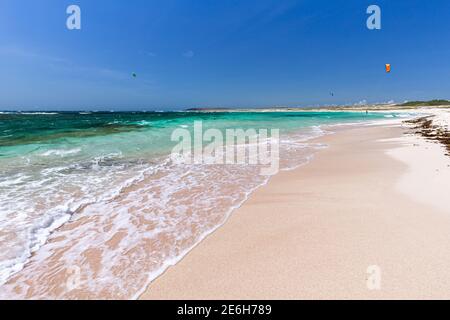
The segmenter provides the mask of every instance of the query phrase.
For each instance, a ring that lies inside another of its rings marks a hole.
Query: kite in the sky
[[[390,73],[391,69],[391,65],[389,64],[387,64],[385,65],[386,73]]]
[[[133,78],[136,78],[137,76],[137,74],[133,72],[132,75]]]

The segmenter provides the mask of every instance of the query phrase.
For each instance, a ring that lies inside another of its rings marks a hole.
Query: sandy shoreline
[[[450,158],[444,155],[443,147],[419,137],[404,136],[405,127],[386,126],[356,127],[320,138],[319,142],[327,143],[330,147],[317,153],[313,161],[293,171],[281,172],[265,186],[258,189],[242,207],[236,210],[227,223],[204,240],[182,260],[149,285],[141,299],[301,299],[440,298],[450,298],[450,211],[447,201],[450,178]],[[377,266],[381,272],[381,290],[369,290],[367,284],[369,266]]]

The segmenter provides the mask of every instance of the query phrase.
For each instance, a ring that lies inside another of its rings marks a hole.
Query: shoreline
[[[211,224],[221,223],[218,218],[222,219],[218,210],[229,211],[229,204],[233,204],[229,199],[213,203],[204,211],[188,206],[192,203],[187,197],[171,198],[184,200],[175,202],[185,208],[180,216],[176,215],[177,211],[172,212],[162,207],[160,211],[157,203],[152,204],[151,194],[166,200],[164,189],[171,185],[163,177],[172,176],[164,173],[157,173],[163,178],[158,180],[167,183],[161,184],[152,183],[155,179],[151,175],[127,186],[121,194],[112,201],[97,201],[77,212],[70,221],[50,234],[44,246],[30,256],[24,268],[10,277],[0,289],[0,296],[9,299],[15,298],[52,299],[89,299],[93,298],[110,299],[127,299],[134,298],[152,278],[168,265],[172,265],[178,261],[178,253],[188,252],[193,246],[182,246],[186,244],[197,246],[197,238],[185,236],[182,240],[180,247],[189,249],[179,250],[176,242],[179,232],[168,233],[173,230],[192,230],[194,235],[198,231],[203,232],[192,220],[185,219],[190,214],[196,219],[196,210],[202,214],[200,221],[208,222],[211,216]],[[254,184],[259,182],[253,180],[254,174],[248,170],[243,170],[238,177],[240,182],[225,180],[234,192],[232,200],[250,193]],[[305,149],[304,143],[300,143],[297,147],[290,149],[283,159],[289,160],[286,166],[297,165],[307,159],[310,152]],[[167,211],[169,220],[171,214],[178,223],[167,223],[163,220],[160,225],[174,228],[165,233],[158,231],[158,218],[145,220],[145,215],[153,215]],[[208,201],[223,198],[223,192],[216,197],[210,192],[203,192],[203,198]],[[80,280],[74,289],[70,282],[72,272],[78,273]],[[207,177],[201,167],[190,173],[189,177],[194,173],[197,178]],[[137,265],[135,251],[142,254]],[[306,136],[315,135],[314,125]],[[145,233],[134,232],[128,233],[129,226],[135,231],[144,231]],[[240,200],[232,206],[233,209],[242,204]],[[178,175],[178,171],[168,170],[174,175]],[[176,179],[178,187],[184,181]],[[110,282],[107,288],[102,280]],[[208,180],[204,180],[203,185],[208,186]],[[303,139],[306,135],[300,134],[299,139]],[[124,293],[121,288],[131,289]],[[176,254],[177,258],[166,259]],[[152,275],[148,270],[157,270]],[[222,172],[230,172],[227,167]],[[165,265],[160,265],[158,261],[163,261]],[[143,202],[136,201],[140,196]],[[292,151],[299,148],[300,153]],[[126,220],[131,224],[122,224]],[[189,195],[190,191],[182,191]],[[251,178],[251,184],[246,177]],[[122,280],[126,286],[121,286]]]
[[[415,260],[410,243],[403,238],[396,244],[396,234],[383,231],[391,226],[382,223],[389,220],[396,225],[406,223],[399,231],[407,234],[416,228],[430,230],[438,229],[443,231],[439,235],[444,238],[450,229],[450,215],[445,215],[446,203],[434,207],[430,202],[443,201],[434,198],[417,201],[410,199],[418,190],[407,190],[399,185],[399,181],[408,174],[409,166],[402,157],[415,148],[414,152],[426,153],[432,144],[416,136],[408,137],[421,144],[421,148],[411,146],[411,141],[405,140],[404,128],[394,124],[381,126],[348,128],[316,139],[330,147],[316,153],[314,161],[291,171],[282,171],[253,193],[241,207],[235,210],[225,224],[205,238],[177,264],[170,267],[150,284],[139,299],[228,299],[391,298],[410,297],[441,298],[450,296],[450,272],[436,268],[445,275],[441,282],[426,286],[429,277],[417,274],[424,288],[445,287],[439,294],[430,292],[422,295],[416,290],[411,290],[395,266],[401,266],[400,262],[393,263],[398,255],[415,262],[406,268],[426,269],[422,262]],[[365,250],[354,248],[353,244],[358,240],[377,257],[383,257],[386,261],[380,268],[398,276],[389,280],[396,284],[395,289],[371,291],[365,287],[366,268],[370,266],[370,254]],[[362,192],[360,199],[367,199],[362,206],[351,194],[368,186],[362,181],[357,181],[360,174],[384,186],[373,195]],[[384,238],[370,233],[370,226],[365,225],[355,212],[362,208],[370,208],[372,223],[376,230],[386,234],[389,244],[377,241]],[[343,231],[339,236],[343,246],[336,246],[328,239],[320,239],[319,234],[332,234]],[[340,277],[330,279],[323,262],[328,261],[330,270],[339,271]],[[450,249],[447,241],[437,241],[429,249],[438,250],[432,247]],[[324,193],[326,201],[329,193],[334,194],[334,203],[322,203]],[[367,159],[359,169],[355,169],[355,160]],[[398,248],[395,255],[383,252],[390,247]],[[426,222],[425,212],[432,213],[434,220]],[[283,212],[287,221],[281,221],[276,212]],[[345,213],[340,219],[330,215],[334,212]],[[337,264],[337,251],[346,258]],[[391,200],[388,206],[382,204],[384,196]],[[441,151],[440,145],[432,149],[433,155]],[[301,179],[307,179],[309,187],[300,184]],[[361,265],[359,257],[366,256],[365,265]],[[385,178],[385,182],[377,181],[379,173]],[[408,225],[408,215],[414,215],[414,220]],[[444,175],[449,176],[448,167],[443,167]],[[443,257],[450,264],[450,254]],[[398,215],[394,207],[403,208]],[[413,176],[408,183],[419,181]],[[326,248],[326,253],[319,252],[321,247]],[[357,225],[348,224],[348,220],[353,220]],[[333,159],[341,164],[330,164]],[[342,262],[346,268],[339,267]],[[393,150],[396,155],[388,154]],[[283,268],[290,270],[283,273]]]
[[[187,249],[179,256],[166,263],[160,268],[154,272],[149,276],[149,280],[147,284],[133,296],[130,300],[141,300],[141,298],[146,292],[151,284],[166,273],[170,268],[175,266],[181,261],[193,250],[209,237],[226,224],[232,215],[244,205],[252,196],[257,191],[270,183],[271,179],[281,172],[288,172],[299,168],[306,165],[311,161],[313,161],[314,155],[321,149],[319,148],[307,157],[307,162],[298,164],[293,167],[291,167],[280,169],[278,173],[266,179],[266,181],[247,191],[247,193],[240,203],[228,209],[228,212],[223,222],[213,228],[213,229],[206,231],[194,245]],[[317,137],[309,138],[305,140],[305,143],[310,144],[322,137],[335,134],[335,132],[328,130],[323,130],[319,124],[320,131],[323,132]],[[344,123],[343,126],[350,126],[355,124]],[[329,127],[335,126],[334,124]]]
[[[354,164],[359,158],[371,155],[386,165],[378,168],[369,157],[368,163],[362,162],[354,168],[376,170],[386,177],[390,184],[380,195],[389,191],[399,196],[400,205],[413,201],[425,211],[448,211],[448,206],[444,201],[450,178],[448,174],[448,158],[442,159],[440,140],[443,133],[439,128],[448,128],[449,112],[438,110],[414,113],[416,121],[409,121],[409,129],[405,129],[403,120],[414,115],[407,113],[389,119],[320,125],[322,134],[308,139],[305,143],[314,150],[310,155],[304,154],[306,162],[294,162],[252,189],[247,183],[232,183],[232,188],[245,187],[245,198],[228,209],[223,221],[203,234],[193,245],[180,252],[176,258],[168,259],[152,273],[141,273],[141,283],[131,295],[121,296],[111,287],[96,296],[94,291],[88,291],[90,284],[96,285],[95,279],[79,282],[83,287],[70,289],[70,278],[73,262],[62,264],[61,255],[71,251],[72,246],[58,247],[73,230],[81,230],[79,226],[83,219],[74,220],[59,229],[59,236],[54,234],[46,244],[46,251],[32,255],[25,272],[19,272],[8,280],[0,295],[7,298],[7,293],[30,298],[46,299],[55,298],[94,298],[137,299],[142,298],[163,299],[165,290],[176,291],[187,299],[193,299],[188,293],[211,294],[210,288],[202,287],[202,281],[190,284],[194,289],[200,286],[201,290],[180,288],[178,284],[164,282],[180,278],[182,284],[196,278],[196,273],[185,278],[191,270],[199,270],[201,274],[209,274],[202,265],[209,262],[210,256],[224,264],[242,265],[249,268],[245,255],[223,261],[220,253],[230,248],[237,254],[242,246],[248,246],[248,241],[236,242],[234,238],[219,241],[214,239],[228,233],[237,239],[243,234],[249,233],[253,249],[265,251],[268,246],[271,257],[285,261],[279,268],[292,268],[292,262],[297,266],[302,256],[295,252],[288,257],[278,257],[280,248],[282,253],[289,251],[289,239],[296,235],[290,234],[292,227],[288,221],[279,221],[279,217],[296,222],[298,212],[308,211],[309,218],[349,207],[351,212],[358,207],[358,200],[339,202],[323,207],[322,196],[326,201],[328,192],[339,192],[333,197],[338,200],[346,198],[354,192],[343,191],[340,184],[331,187],[337,178],[342,178],[341,171],[349,169],[346,162]],[[84,252],[81,262],[74,266],[83,266],[82,277],[89,277],[87,270],[107,270],[116,266],[114,262],[104,263],[101,252],[89,247]],[[248,277],[256,284],[263,285],[267,278],[282,277],[268,266],[257,278]],[[418,180],[425,181],[433,176],[428,169],[430,164],[435,167],[438,177],[434,176],[431,187],[423,191]],[[125,233],[113,233],[106,244],[114,249],[121,243]],[[238,272],[230,277],[210,274],[212,281],[233,282],[242,275]],[[237,283],[230,290],[229,299],[235,299],[246,290]],[[204,251],[212,240],[211,252],[195,259],[191,267],[184,263]],[[329,222],[323,216],[317,229],[326,233]],[[418,132],[416,125],[433,117],[433,126],[425,121],[427,127]],[[347,188],[365,189],[365,184],[354,180]],[[366,200],[366,205],[377,206],[377,201],[363,194],[361,198]],[[274,296],[267,290],[261,290],[270,298],[277,299],[287,292],[278,292]],[[282,287],[298,280],[295,275],[283,280]],[[255,224],[267,223],[264,234],[259,234]],[[268,232],[280,243],[276,249],[267,237]],[[347,178],[353,179],[358,177],[358,170],[349,170]],[[212,211],[204,214],[212,214],[226,208],[216,203]],[[285,153],[283,159],[294,160],[298,154]],[[342,168],[333,162],[349,156]],[[382,209],[388,212],[397,205],[397,199],[391,199],[391,207]],[[208,296],[211,300],[221,298],[220,291]],[[306,177],[313,187],[310,191],[302,182]],[[254,205],[261,209],[263,220],[254,212]],[[121,271],[131,273],[134,267],[125,265]],[[133,194],[140,186],[130,186],[128,194]],[[252,299],[258,296],[258,292],[252,292],[245,298]],[[295,292],[287,299],[297,299],[302,296]],[[305,226],[298,224],[298,230],[308,232]],[[153,245],[142,247],[143,251],[153,250]],[[80,234],[79,241],[93,236]],[[320,174],[313,176],[323,171],[329,175],[328,180]],[[163,294],[153,295],[155,286]],[[384,201],[383,196],[378,196],[378,202]],[[434,159],[429,160],[429,148]],[[433,132],[423,131],[432,126]],[[141,259],[142,264],[148,263],[148,259]],[[51,254],[52,247],[60,248]],[[413,135],[404,135],[406,130]],[[247,254],[252,254],[252,250],[247,249]],[[310,281],[308,276],[301,281]],[[417,160],[413,164],[408,158]],[[139,184],[147,185],[143,179]],[[301,241],[312,241],[307,237]],[[198,206],[195,211],[203,212]],[[399,169],[391,173],[393,167]],[[228,226],[234,224],[230,232]],[[316,157],[321,159],[318,165]],[[268,258],[263,263],[272,261]],[[329,146],[323,150],[322,145]],[[131,214],[139,211],[134,209]]]

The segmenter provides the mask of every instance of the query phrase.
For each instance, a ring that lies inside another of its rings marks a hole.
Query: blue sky
[[[143,0],[1,0],[0,8],[0,109],[16,110],[73,109],[117,110],[168,109],[215,106],[230,107],[257,107],[277,105],[289,106],[356,103],[360,101],[377,102],[440,98],[450,98],[450,0],[398,0],[392,1],[332,0],[195,0],[164,0],[159,1]],[[71,4],[80,5],[82,30],[66,29],[66,7]],[[380,5],[382,12],[382,30],[368,30],[366,8],[372,4]],[[392,63],[392,73],[386,74],[384,68],[385,63]]]

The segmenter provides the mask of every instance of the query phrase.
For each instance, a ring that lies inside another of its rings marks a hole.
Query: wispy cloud
[[[141,51],[143,50],[139,51],[139,54],[150,57],[155,57],[158,55],[154,52],[150,51]]]
[[[14,45],[7,45],[3,46],[0,46],[0,55],[12,56],[21,58],[32,59],[36,59],[45,61],[50,62],[67,62],[67,60],[63,58],[48,55],[40,53],[30,50]]]
[[[237,27],[233,29],[233,33],[237,33],[248,32],[252,30],[257,30],[263,26],[268,24],[288,13],[288,12],[293,9],[300,4],[298,0],[287,0],[282,2],[280,1],[274,1],[257,6],[245,17],[239,21]]]
[[[354,104],[355,105],[360,105],[358,106],[367,105],[367,100],[365,99],[362,100]]]
[[[125,80],[131,78],[131,73],[128,73],[110,68],[101,66],[88,66],[80,65],[68,59],[38,52],[37,51],[15,45],[10,45],[6,46],[0,46],[0,55],[19,58],[34,61],[39,64],[44,65],[50,69],[54,70],[54,71],[66,73],[83,77],[100,78],[115,80]]]
[[[194,57],[195,54],[194,53],[192,50],[189,50],[187,51],[182,54],[183,56],[184,57],[189,59]]]

